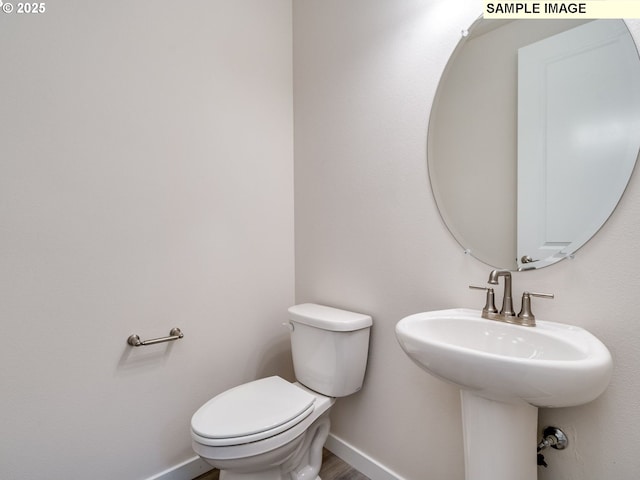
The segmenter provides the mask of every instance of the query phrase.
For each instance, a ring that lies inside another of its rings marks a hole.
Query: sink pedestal
[[[491,400],[481,397],[468,390],[461,390],[465,467],[465,480],[537,480],[537,425],[538,409],[526,403],[514,404]]]

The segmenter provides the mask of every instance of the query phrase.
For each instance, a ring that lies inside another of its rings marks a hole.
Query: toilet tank
[[[370,328],[373,320],[370,316],[321,305],[307,303],[288,308],[291,328],[291,341],[294,370],[298,382],[317,392],[330,397],[340,397],[352,394],[360,390],[362,386],[367,363]]]

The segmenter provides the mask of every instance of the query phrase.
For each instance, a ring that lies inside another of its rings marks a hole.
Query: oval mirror
[[[479,19],[462,37],[444,71],[433,104],[428,131],[428,167],[433,193],[443,220],[458,242],[476,258],[493,267],[514,270],[541,268],[572,255],[598,231],[613,211],[625,189],[637,159],[640,145],[640,62],[635,44],[623,20],[489,20]]]

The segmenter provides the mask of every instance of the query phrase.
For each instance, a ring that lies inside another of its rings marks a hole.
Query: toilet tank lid
[[[370,327],[372,324],[372,320],[371,316],[317,304],[308,303],[293,306],[288,309],[290,320],[307,325],[326,330],[333,331],[352,331]]]

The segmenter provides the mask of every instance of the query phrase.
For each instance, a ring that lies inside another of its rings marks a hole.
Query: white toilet
[[[317,480],[322,460],[322,449],[330,430],[329,411],[336,397],[346,396],[361,390],[367,361],[370,328],[373,322],[370,316],[314,304],[301,304],[289,308],[292,351],[295,374],[298,382],[292,383],[276,376],[261,379],[244,384],[221,393],[202,406],[193,416],[191,422],[192,445],[195,452],[211,465],[221,470],[220,480]]]

